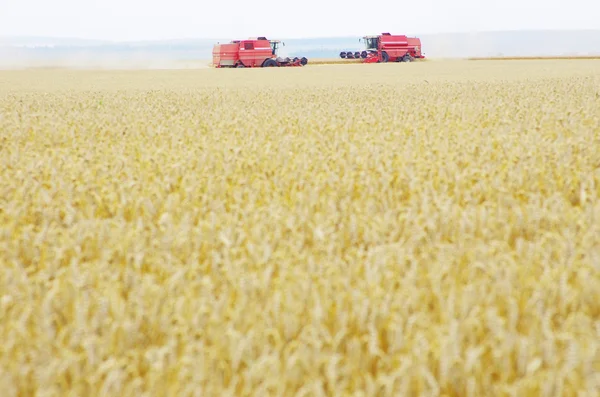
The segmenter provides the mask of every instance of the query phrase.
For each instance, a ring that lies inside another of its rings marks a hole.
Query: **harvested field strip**
[[[473,57],[467,58],[467,60],[476,61],[493,60],[498,61],[521,60],[600,60],[600,55],[592,55],[590,56],[549,56],[527,57]]]

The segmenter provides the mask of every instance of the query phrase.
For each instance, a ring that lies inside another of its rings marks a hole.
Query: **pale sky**
[[[144,40],[186,38],[243,38],[262,35],[277,38],[289,38],[375,34],[387,31],[394,33],[411,35],[444,32],[532,29],[600,29],[600,0],[380,0],[376,1],[334,0],[299,0],[293,1],[271,0],[212,0],[0,0],[0,36],[40,36],[116,40]]]

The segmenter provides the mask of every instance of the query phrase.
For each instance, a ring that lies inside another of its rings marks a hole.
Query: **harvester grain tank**
[[[340,58],[351,59],[357,59],[362,58],[364,63],[395,62],[411,62],[417,59],[425,58],[421,50],[421,42],[419,38],[402,35],[393,35],[389,33],[382,33],[381,35],[373,36],[366,36],[361,39],[365,44],[365,50],[360,52],[356,51],[344,51],[340,53]]]
[[[234,40],[226,44],[215,44],[213,48],[213,67],[218,68],[275,67],[304,66],[309,62],[305,57],[300,58],[296,57],[292,59],[288,57],[283,58],[278,56],[278,52],[281,42],[277,40],[269,40],[265,37],[258,37],[245,40]]]

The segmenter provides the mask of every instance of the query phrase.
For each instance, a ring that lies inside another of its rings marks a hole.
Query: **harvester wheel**
[[[239,63],[236,67],[237,68],[245,68],[245,65],[243,63]]]
[[[414,59],[413,58],[410,54],[406,54],[403,58],[403,62],[412,62]]]
[[[301,59],[301,63],[304,67],[308,62],[308,59],[306,57],[302,57]]]
[[[361,58],[365,59],[365,57],[366,59],[368,55],[367,51],[362,51],[361,54]]]
[[[346,57],[346,52],[341,51],[343,52],[340,53],[340,57],[343,59],[347,58]]]
[[[265,67],[275,67],[277,66],[277,62],[273,59],[271,58],[269,58],[265,60],[262,66]]]
[[[389,60],[389,54],[388,56],[387,52],[382,52],[382,61],[383,63],[387,63]]]
[[[355,59],[360,59],[361,57],[361,53],[357,51],[354,55]]]

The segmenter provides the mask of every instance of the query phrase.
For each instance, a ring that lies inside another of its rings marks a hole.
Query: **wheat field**
[[[33,396],[600,396],[600,60],[505,62],[436,61],[407,64],[341,65],[244,70],[115,71],[28,70],[0,72],[0,388],[2,397]]]

